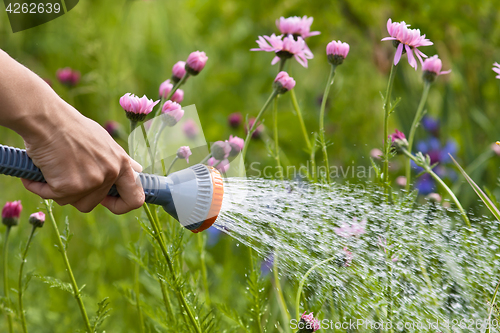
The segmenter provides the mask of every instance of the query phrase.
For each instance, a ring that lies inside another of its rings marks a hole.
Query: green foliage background
[[[500,14],[498,1],[372,1],[352,0],[330,1],[222,1],[218,0],[156,1],[82,0],[70,13],[41,26],[12,35],[6,13],[0,13],[0,48],[53,84],[55,90],[84,114],[102,124],[111,119],[128,125],[117,99],[126,92],[157,97],[159,83],[170,77],[172,64],[196,50],[205,51],[209,58],[207,66],[199,76],[190,79],[184,87],[185,93],[184,105],[196,104],[207,141],[225,140],[231,133],[243,137],[244,129],[232,130],[227,126],[227,117],[232,111],[255,116],[269,94],[278,66],[270,66],[272,54],[250,51],[259,35],[278,33],[274,20],[281,16],[306,15],[315,17],[312,29],[321,31],[321,35],[308,39],[307,43],[315,55],[306,70],[294,62],[290,70],[297,83],[296,90],[308,130],[318,130],[319,102],[327,77],[326,44],[332,40],[349,42],[351,50],[344,64],[338,68],[327,111],[326,130],[331,165],[370,165],[368,156],[371,149],[382,147],[382,101],[379,92],[384,90],[394,51],[391,43],[379,41],[386,36],[386,19],[403,20],[425,33],[435,44],[421,49],[428,55],[439,54],[445,69],[452,68],[452,74],[440,77],[432,88],[427,105],[428,113],[442,119],[441,140],[453,138],[459,145],[458,159],[467,166],[500,137],[498,115],[500,100],[499,83],[491,69],[493,62],[499,61]],[[69,254],[78,282],[87,284],[85,301],[91,313],[99,300],[109,295],[113,312],[103,327],[112,332],[124,332],[138,329],[134,306],[127,301],[122,291],[132,286],[133,266],[127,248],[130,242],[138,242],[140,230],[134,213],[116,217],[100,207],[90,214],[81,214],[71,207],[57,207],[56,217],[61,225],[68,215],[74,237],[69,247]],[[244,275],[248,268],[245,251],[230,239],[224,238],[208,251],[209,279],[214,301],[242,310],[246,305]],[[34,278],[26,294],[29,327],[35,332],[73,332],[80,322],[75,302],[68,293],[50,288]],[[24,207],[20,226],[14,230],[11,240],[11,286],[15,286],[19,252],[29,233],[27,222],[28,215],[42,208],[38,197],[24,190],[19,180],[0,177],[0,203],[21,199]],[[402,96],[402,101],[391,121],[391,127],[408,133],[423,87],[420,69],[416,72],[408,65],[404,55],[396,78],[394,96]],[[280,99],[280,144],[286,157],[285,164],[299,166],[306,161],[305,145],[288,95]],[[48,225],[39,231],[30,253],[27,269],[40,275],[53,276],[65,281],[66,277],[59,255],[53,245],[53,231]],[[495,191],[500,160],[495,155],[471,175],[477,183]],[[199,275],[199,261],[193,235],[186,233],[187,249],[184,254],[184,270],[190,272],[190,281],[196,286]],[[78,87],[70,91],[56,81],[55,70],[68,66],[78,70],[84,75]],[[247,159],[262,162],[262,167],[275,164],[262,141],[253,141]],[[141,279],[145,299],[153,309],[159,308],[158,289],[151,277],[143,273]],[[22,138],[2,127],[0,134],[1,144],[23,147]],[[469,188],[463,185],[459,197],[467,207],[477,210],[477,199]],[[391,177],[395,178],[404,171],[396,170]],[[271,306],[275,306],[274,295],[270,294]],[[417,138],[426,134],[419,128]],[[270,290],[270,281],[266,280],[266,290]]]

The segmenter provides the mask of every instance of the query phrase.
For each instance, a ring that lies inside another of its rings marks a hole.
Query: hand
[[[92,120],[83,116],[75,109],[53,93],[51,104],[51,119],[47,121],[56,126],[41,126],[39,135],[30,135],[24,138],[28,154],[43,173],[47,183],[35,182],[23,179],[22,181],[26,189],[46,199],[53,199],[60,205],[71,204],[82,212],[89,212],[100,203],[116,214],[122,214],[140,207],[144,202],[144,192],[141,185],[137,181],[137,176],[134,171],[141,172],[142,168],[137,162],[130,158],[127,154],[111,137],[101,126]],[[114,183],[121,197],[108,197],[107,193]],[[46,128],[55,129],[46,134]]]

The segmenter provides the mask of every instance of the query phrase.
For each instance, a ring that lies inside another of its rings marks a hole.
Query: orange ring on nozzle
[[[224,188],[223,181],[222,177],[219,171],[213,167],[207,165],[208,170],[209,170],[211,175],[213,188],[212,195],[212,200],[210,208],[206,218],[200,226],[196,229],[191,231],[194,233],[197,233],[205,230],[212,226],[216,220],[221,209],[224,192]]]

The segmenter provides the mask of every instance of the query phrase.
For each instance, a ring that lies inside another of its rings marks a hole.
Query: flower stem
[[[388,82],[385,95],[383,107],[384,111],[384,154],[383,173],[384,185],[386,189],[386,192],[388,192],[389,177],[388,172],[389,158],[389,154],[391,145],[391,141],[388,137],[389,118],[391,105],[391,97],[394,79],[396,71],[396,65],[392,65]]]
[[[259,122],[262,117],[263,114],[271,102],[278,94],[278,90],[276,89],[275,88],[259,112],[252,126],[248,131],[242,151],[242,156],[243,160],[244,160],[249,143],[252,135],[255,130],[258,126]]]
[[[306,144],[308,151],[311,151],[312,147],[305,125],[302,115],[301,110],[296,97],[295,90],[291,88],[290,92],[291,100],[292,100],[292,104],[299,120],[299,122]]]
[[[4,288],[4,295],[6,299],[7,304],[9,308],[11,304],[9,295],[8,276],[8,240],[11,228],[11,226],[7,226],[5,234],[5,238],[3,250],[4,254],[3,258]],[[9,333],[13,332],[11,315],[9,311],[6,311],[6,315],[8,324],[8,327]]]
[[[273,265],[273,275],[275,283],[275,288],[277,293],[279,305],[283,316],[284,324],[285,322],[285,327],[287,327],[286,323],[290,323],[291,319],[291,316],[287,307],[285,299],[283,293],[279,277],[278,266],[278,251],[277,248],[274,252]]]
[[[335,73],[336,65],[331,65],[331,68],[327,83],[325,88],[321,105],[320,113],[319,128],[319,135],[320,141],[322,148],[324,160],[325,165],[327,174],[327,182],[329,183],[331,182],[328,157],[327,148],[325,140],[324,121],[325,112],[326,104],[331,85],[333,84]]]
[[[204,234],[199,232],[196,236],[199,249],[200,253],[200,261],[201,269],[202,273],[203,285],[205,292],[205,298],[207,306],[210,307],[211,305],[208,282],[206,265],[205,254],[205,250],[204,246],[205,246]]]
[[[296,296],[296,319],[300,321],[300,300],[303,288],[304,285],[307,278],[314,270],[320,266],[337,258],[337,256],[333,256],[320,262],[314,265],[305,273],[300,282],[299,285]]]
[[[279,154],[278,130],[278,116],[277,112],[278,108],[278,100],[277,96],[274,100],[273,112],[274,124],[274,133],[275,153],[275,157],[277,164],[278,170],[281,170],[280,174],[280,178],[283,182],[284,176],[282,171],[280,159]]]
[[[143,207],[150,222],[153,229],[155,239],[160,247],[162,253],[166,261],[169,270],[174,280],[176,280],[176,275],[174,266],[172,261],[169,255],[160,230],[159,223],[152,215],[148,205],[144,202]],[[198,333],[202,333],[201,329],[198,323],[194,314],[188,304],[182,291],[178,288],[179,289],[175,290],[180,304],[185,310],[189,318],[194,330]]]
[[[165,176],[169,175],[172,168],[175,163],[178,159],[178,158],[176,155],[175,157],[171,163],[168,169],[165,174]]]
[[[44,203],[51,222],[54,228],[57,238],[57,245],[60,252],[63,258],[64,264],[73,290],[73,294],[77,302],[87,331],[91,333],[92,331],[85,307],[83,303],[82,297],[76,281],[73,274],[66,252],[64,245],[62,242],[60,233],[52,211],[52,202],[48,200],[44,200]]]
[[[145,142],[147,149],[151,159],[152,171],[153,174],[154,172],[154,165],[155,159],[150,145],[147,133],[143,122],[140,126],[142,131],[142,132]]]
[[[418,126],[422,118],[423,114],[424,107],[428,96],[429,89],[431,84],[427,81],[425,81],[424,86],[423,92],[414,118],[409,135],[408,142],[408,151],[411,152],[413,145],[415,133]],[[408,159],[406,167],[406,189],[408,192],[410,188],[411,174],[411,161],[412,160]]]
[[[20,266],[19,276],[18,281],[18,298],[19,304],[20,316],[23,332],[26,333],[28,332],[27,327],[24,310],[23,301],[22,297],[24,288],[22,282],[24,265],[25,265],[27,255],[29,247],[36,229],[36,225],[33,225],[31,232],[29,237],[24,251],[22,255],[22,260]]]
[[[437,182],[441,185],[452,199],[456,205],[459,210],[462,217],[467,226],[471,229],[471,225],[467,215],[461,204],[458,199],[453,192],[436,173],[434,173],[430,166],[426,164],[421,164],[419,160],[404,148],[401,148],[402,152],[418,164],[425,169],[426,172],[432,176],[435,180]]]
[[[139,279],[140,271],[140,265],[137,263],[135,263],[134,276],[134,288],[136,305],[137,309],[140,332],[143,333],[145,332],[144,321],[144,319],[140,303],[140,283]]]

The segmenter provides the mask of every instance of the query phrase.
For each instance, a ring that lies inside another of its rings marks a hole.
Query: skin
[[[24,140],[28,154],[43,173],[47,183],[34,182],[23,179],[23,185],[30,191],[45,199],[53,199],[60,205],[72,205],[82,212],[90,212],[100,203],[116,214],[122,214],[140,207],[144,201],[144,193],[142,187],[138,184],[136,172],[142,171],[142,167],[129,156],[99,124],[84,116],[58,96],[48,84],[34,73],[13,59],[0,49],[0,125],[11,129],[20,135]],[[117,198],[106,196],[109,190],[114,183],[121,197]]]

